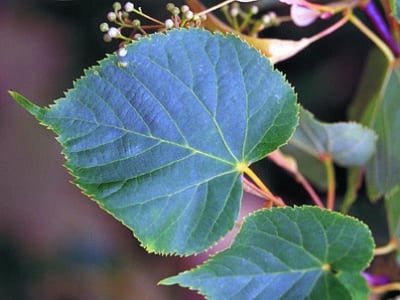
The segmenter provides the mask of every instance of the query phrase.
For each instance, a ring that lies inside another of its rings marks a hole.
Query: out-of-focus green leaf
[[[371,126],[376,132],[378,136],[377,151],[367,166],[367,170],[366,174],[368,193],[372,199],[377,199],[392,189],[400,183],[400,140],[399,136],[400,124],[400,68],[391,71],[388,77],[387,83],[382,92],[382,98],[377,106],[376,116],[371,121]]]
[[[348,112],[349,119],[359,122],[367,126],[369,126],[373,117],[376,107],[379,103],[381,97],[380,92],[385,83],[385,79],[387,74],[388,66],[387,60],[380,50],[376,49],[372,49],[370,53],[365,67],[362,73],[362,77],[352,104]]]
[[[368,294],[368,287],[360,272],[366,268],[372,257],[374,243],[369,229],[362,223],[353,218],[315,207],[287,208],[270,209],[257,212],[246,219],[238,235],[230,248],[214,256],[197,268],[163,280],[161,284],[179,284],[199,291],[210,299],[220,300],[286,299],[336,299],[347,300],[353,299],[365,300]]]
[[[389,230],[390,235],[395,238],[399,243],[400,241],[400,184],[393,189],[388,193],[387,193],[385,201],[388,220]]]
[[[326,186],[326,181],[325,168],[320,159],[326,156],[330,156],[334,162],[342,166],[348,167],[365,165],[375,151],[375,146],[376,138],[374,133],[369,129],[359,124],[353,123],[326,123],[316,120],[312,114],[301,107],[299,124],[293,136],[289,141],[288,145],[283,147],[283,152],[291,155],[297,160],[301,173],[305,175],[312,182],[322,188]]]
[[[317,121],[312,114],[304,109],[300,109],[300,116],[299,125],[289,143],[300,150],[305,152],[313,156],[318,159],[325,156],[329,156],[338,164],[342,166],[357,166],[364,165],[371,157],[375,150],[375,142],[376,138],[374,133],[369,129],[355,123],[334,123],[330,124]]]
[[[391,10],[392,16],[396,18],[399,23],[400,23],[400,0],[391,0],[389,1]]]
[[[400,91],[400,69],[389,66],[384,56],[377,50],[373,50],[370,55],[356,98],[349,112],[350,118],[357,120],[375,130],[378,137],[376,154],[372,158],[367,164],[366,175],[367,188],[369,197],[373,200],[378,199],[391,190],[400,183],[400,141],[398,134],[400,131],[400,103],[399,99]]]
[[[288,140],[297,124],[298,109],[294,92],[281,74],[273,69],[269,61],[255,49],[233,35],[212,34],[204,29],[171,30],[166,34],[155,34],[127,46],[127,56],[112,55],[87,71],[68,93],[49,108],[39,108],[17,94],[12,93],[15,99],[41,122],[57,133],[67,160],[66,165],[75,178],[75,183],[88,195],[95,199],[99,205],[130,228],[149,252],[189,254],[202,251],[216,242],[232,228],[238,216],[243,187],[241,182],[242,166],[261,159]]]
[[[377,144],[377,150],[375,154],[367,164],[366,177],[368,194],[371,199],[375,200],[381,197],[400,183],[400,141],[399,137],[400,121],[400,68],[389,66],[383,55],[379,52],[375,50],[370,55],[357,95],[349,113],[350,118],[361,122],[375,131],[378,137]]]

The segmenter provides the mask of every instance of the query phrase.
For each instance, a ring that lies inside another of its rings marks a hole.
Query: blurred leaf
[[[400,184],[399,184],[386,195],[386,199],[385,200],[387,215],[388,219],[389,231],[391,237],[395,237],[399,244],[400,242]]]
[[[374,133],[370,130],[356,123],[326,123],[316,120],[312,114],[301,107],[299,125],[296,129],[295,133],[287,145],[282,148],[282,151],[294,157],[298,163],[299,169],[308,179],[320,188],[326,188],[326,171],[324,165],[321,160],[324,156],[329,156],[338,164],[345,167],[356,166],[360,166],[366,164],[375,151],[375,146],[376,138]]]
[[[380,93],[382,88],[385,84],[385,80],[388,70],[388,65],[387,60],[380,50],[373,48],[370,53],[365,67],[362,73],[362,77],[352,104],[349,109],[348,115],[350,120],[354,120],[363,124],[369,126],[375,110],[380,101],[381,96]]]
[[[379,105],[380,93],[386,77],[388,66],[387,60],[380,50],[374,48],[370,53],[360,81],[356,95],[353,102],[348,111],[349,119],[358,121],[365,125],[370,127],[372,118],[377,105]],[[342,208],[342,212],[346,212],[356,199],[360,185],[360,180],[363,175],[363,168],[352,167],[348,172],[347,179],[347,189]]]
[[[375,50],[370,55],[357,95],[349,113],[351,118],[355,119],[360,121],[374,130],[378,136],[377,147],[376,153],[367,164],[366,174],[368,195],[372,200],[376,200],[395,187],[400,181],[400,140],[398,137],[398,131],[400,127],[400,67],[390,67],[381,53]]]
[[[365,164],[371,157],[375,150],[375,142],[376,138],[374,132],[356,123],[345,123],[343,122],[330,124],[317,121],[312,114],[304,109],[300,109],[300,116],[299,125],[289,143],[300,150],[305,152],[318,159],[324,156],[329,155],[338,164],[342,166],[360,166]]]
[[[367,170],[366,174],[368,193],[372,199],[377,199],[384,194],[391,190],[400,183],[400,141],[399,137],[400,121],[400,69],[398,68],[389,73],[387,83],[382,92],[382,98],[377,109],[376,116],[371,122],[371,126],[376,132],[378,136],[377,151],[367,166]]]
[[[360,272],[366,268],[372,257],[374,244],[371,234],[367,226],[353,218],[315,207],[290,208],[286,207],[259,211],[246,218],[238,235],[230,248],[215,255],[202,265],[194,269],[163,280],[161,284],[171,285],[176,284],[198,290],[211,299],[249,300],[258,299],[366,299],[368,294],[368,287]]]
[[[400,0],[390,0],[389,3],[390,3],[390,7],[392,11],[392,16],[396,18],[396,19],[400,24]]]
[[[235,36],[214,35],[206,30],[172,30],[166,34],[155,34],[127,46],[126,57],[111,56],[85,72],[85,76],[76,82],[73,89],[49,108],[39,108],[17,94],[11,93],[17,101],[43,124],[56,132],[67,160],[66,166],[75,178],[75,183],[88,195],[94,198],[99,205],[130,228],[149,252],[188,254],[202,251],[216,242],[232,228],[238,216],[242,193],[241,166],[260,159],[287,141],[296,127],[298,110],[295,93],[280,73],[272,69],[270,62]]]

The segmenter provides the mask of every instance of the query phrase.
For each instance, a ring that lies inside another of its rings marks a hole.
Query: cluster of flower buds
[[[185,5],[178,7],[171,3],[166,4],[166,10],[170,13],[170,17],[163,22],[152,17],[144,13],[140,7],[136,8],[133,3],[127,2],[123,5],[119,2],[115,2],[113,5],[113,10],[107,14],[107,18],[108,22],[104,22],[100,24],[100,29],[104,34],[104,40],[108,42],[114,39],[121,40],[125,43],[134,40],[136,40],[148,34],[149,31],[163,31],[175,28],[180,28],[199,27],[206,16],[199,16],[190,10],[189,6]],[[152,23],[149,25],[142,25],[141,21],[137,18],[140,17]],[[110,23],[114,25],[109,25]]]
[[[140,21],[136,19],[134,20],[130,20],[129,15],[134,9],[134,5],[130,2],[126,3],[123,8],[120,2],[115,2],[113,5],[113,11],[108,12],[107,16],[107,20],[114,25],[110,26],[107,22],[100,23],[100,28],[101,32],[104,32],[104,40],[108,42],[114,39],[125,39],[126,37],[122,34],[122,30],[126,28],[132,28],[132,29],[140,27]]]
[[[282,22],[281,18],[277,16],[275,12],[271,11],[259,17],[259,7],[256,5],[252,5],[245,10],[244,10],[237,1],[232,4],[221,7],[226,19],[229,24],[235,31],[248,34],[249,35],[255,36],[261,31],[268,27],[274,26],[278,26]]]
[[[167,29],[178,28],[182,28],[199,27],[205,19],[207,17],[204,15],[200,15],[196,14],[192,11],[188,5],[183,5],[179,7],[172,3],[168,3],[166,6],[167,11],[171,13],[171,17],[165,21],[165,28]]]

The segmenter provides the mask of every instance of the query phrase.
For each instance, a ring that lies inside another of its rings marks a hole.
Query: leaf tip
[[[10,90],[8,91],[11,97],[23,108],[31,114],[36,117],[37,117],[40,112],[41,112],[42,108],[34,104],[26,98],[17,92],[12,90]]]

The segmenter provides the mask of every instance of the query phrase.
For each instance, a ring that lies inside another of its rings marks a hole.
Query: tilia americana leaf
[[[66,166],[75,179],[75,183],[104,209],[132,230],[134,234],[149,252],[186,255],[203,251],[215,243],[233,227],[238,216],[243,189],[241,177],[244,168],[286,143],[294,131],[298,120],[298,108],[294,91],[279,72],[273,69],[269,61],[255,49],[233,35],[214,34],[200,29],[172,30],[165,34],[154,34],[126,46],[126,56],[111,55],[86,71],[84,76],[75,82],[74,87],[49,107],[38,107],[15,92],[10,92],[16,101],[46,126],[56,133],[66,159]]]

